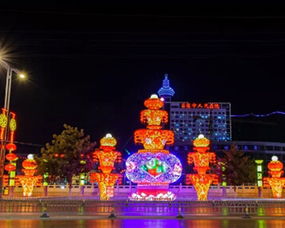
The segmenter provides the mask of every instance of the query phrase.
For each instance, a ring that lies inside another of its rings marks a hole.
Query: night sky
[[[122,4],[98,5],[90,2],[85,4],[70,1],[65,4],[47,3],[40,5],[24,3],[8,4],[0,6],[0,43],[11,48],[11,63],[20,69],[28,71],[29,81],[23,82],[13,80],[11,107],[17,114],[18,122],[17,140],[21,142],[43,144],[51,140],[52,134],[61,132],[64,123],[82,128],[96,141],[108,132],[112,133],[119,141],[119,148],[127,144],[135,129],[142,126],[139,122],[139,113],[143,106],[143,100],[160,88],[164,73],[168,73],[171,84],[176,92],[174,101],[211,101],[232,102],[232,114],[255,113],[268,113],[276,110],[285,111],[284,87],[285,63],[285,18],[282,14],[283,10],[277,5],[260,5],[260,11],[253,5],[248,6],[244,4],[233,6],[219,4],[197,5],[187,5],[153,4],[136,5]],[[5,71],[1,70],[1,104],[4,99]]]

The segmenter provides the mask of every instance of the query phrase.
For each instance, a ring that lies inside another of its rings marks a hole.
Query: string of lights
[[[275,111],[270,113],[264,114],[257,114],[251,113],[245,114],[235,115],[231,115],[231,117],[238,117],[236,118],[243,117],[251,117],[249,116],[256,117],[268,117],[274,115],[285,115],[285,112],[279,111]]]

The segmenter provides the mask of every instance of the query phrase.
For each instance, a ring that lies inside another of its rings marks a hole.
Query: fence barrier
[[[105,216],[113,213],[117,216],[176,216],[180,214],[184,216],[242,216],[246,214],[253,216],[281,216],[285,215],[285,201],[277,201],[273,200],[265,201],[238,200],[218,201],[220,200],[212,201],[155,201],[147,201],[143,202],[133,201],[115,201],[83,200],[73,200],[38,199],[28,199],[24,200],[0,200],[0,213],[42,213],[46,212],[52,215],[56,215],[60,214],[65,215],[103,215]]]

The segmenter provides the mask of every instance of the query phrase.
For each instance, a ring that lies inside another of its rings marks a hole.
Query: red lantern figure
[[[161,130],[163,124],[168,122],[168,113],[164,110],[160,110],[163,106],[163,102],[158,97],[154,94],[144,102],[145,105],[148,109],[141,111],[140,118],[141,122],[147,124],[146,129],[139,129],[134,132],[134,140],[136,144],[143,144],[144,149],[137,151],[140,153],[147,152],[158,153],[165,153],[169,154],[169,151],[164,149],[165,146],[174,144],[174,135],[173,131],[169,130]]]
[[[282,179],[281,175],[283,174],[283,163],[279,161],[277,156],[272,156],[272,162],[271,160],[268,164],[268,168],[269,170],[268,172],[271,177],[267,177],[263,178],[263,182],[265,186],[270,186],[272,190],[273,197],[276,198],[280,198],[282,197],[282,193],[283,187],[285,184],[285,180],[284,176]]]
[[[116,139],[110,134],[106,134],[106,136],[101,139],[100,142],[100,148],[96,150],[93,153],[93,161],[99,161],[99,169],[100,169],[102,173],[91,173],[90,176],[90,182],[92,183],[97,182],[99,187],[100,195],[100,199],[103,200],[109,200],[113,195],[113,187],[115,183],[120,175],[111,173],[114,168],[114,163],[120,161],[121,156],[121,152],[115,151],[115,147],[117,143]]]
[[[9,143],[6,145],[6,149],[9,151],[15,151],[17,148],[15,144],[13,143]]]
[[[111,172],[114,168],[114,164],[121,155],[120,152],[116,151],[115,150],[115,146],[117,143],[116,139],[110,134],[106,134],[106,136],[100,140],[100,149],[95,151],[93,154],[93,157],[95,157],[98,159],[100,166],[99,164],[99,169],[101,169],[103,173],[111,173]]]
[[[9,172],[14,171],[16,170],[16,166],[10,163],[6,165],[5,166],[5,170]]]
[[[27,159],[23,161],[22,165],[24,169],[36,169],[37,165],[36,161],[32,159]]]
[[[210,149],[209,148],[210,141],[201,134],[193,141],[194,149],[195,152],[192,152],[188,154],[188,164],[194,164],[194,170],[198,173],[196,174],[189,174],[186,177],[188,182],[189,181],[193,184],[196,191],[197,192],[198,200],[207,200],[208,191],[212,182],[217,182],[218,177],[214,174],[207,174],[207,171],[210,169],[209,164],[211,163],[215,163],[216,159],[216,157],[215,153],[206,151]]]
[[[16,154],[12,153],[9,153],[6,155],[6,159],[11,162],[14,161],[15,161],[19,158],[18,157]]]
[[[29,154],[27,159],[22,162],[23,169],[21,170],[23,171],[25,175],[23,176],[18,176],[20,182],[23,188],[23,196],[31,196],[33,191],[33,189],[38,180],[42,177],[38,176],[34,176],[35,172],[36,172],[37,164],[35,160],[34,159],[32,154]]]

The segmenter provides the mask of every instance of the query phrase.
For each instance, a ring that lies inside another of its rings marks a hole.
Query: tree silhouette
[[[64,130],[58,135],[54,134],[51,142],[46,144],[45,147],[41,148],[41,157],[37,157],[38,167],[38,172],[43,175],[44,173],[48,173],[50,182],[54,182],[59,181],[66,180],[70,187],[72,183],[72,177],[80,174],[81,173],[89,172],[92,168],[92,164],[90,156],[93,151],[96,144],[95,142],[90,142],[90,136],[84,134],[84,130],[64,124]]]
[[[256,182],[256,166],[253,159],[252,159],[248,156],[246,156],[244,152],[238,149],[239,148],[235,145],[231,145],[230,149],[228,150],[223,151],[223,153],[224,157],[220,159],[223,164],[225,168],[224,173],[226,177],[227,184],[230,185],[234,185],[251,184]]]

